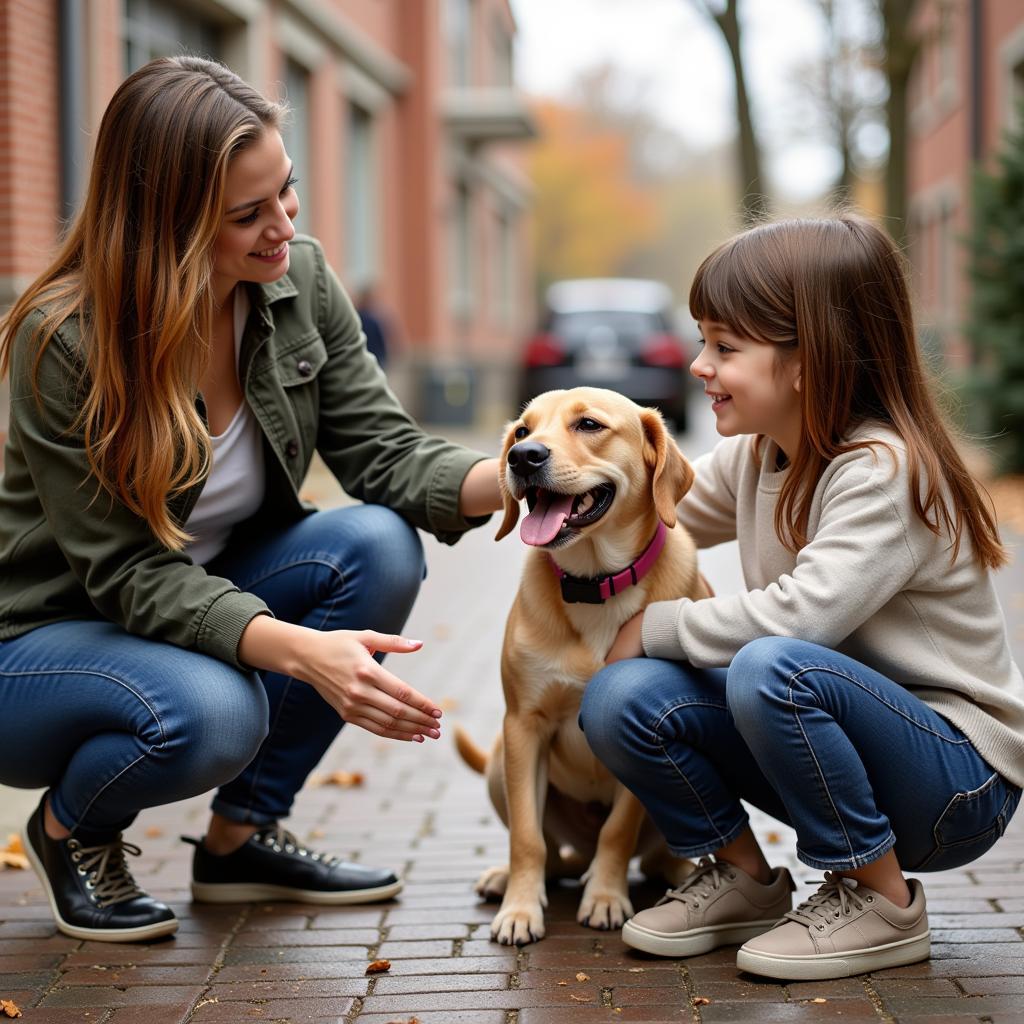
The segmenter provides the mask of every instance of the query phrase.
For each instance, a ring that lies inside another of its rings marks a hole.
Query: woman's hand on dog
[[[251,621],[243,633],[239,649],[239,659],[255,668],[280,672],[309,683],[345,721],[387,738],[420,742],[426,737],[439,738],[441,711],[435,704],[374,660],[375,652],[412,653],[422,648],[420,641],[370,630],[354,631],[347,630],[321,631],[294,625],[262,615]]]
[[[607,664],[626,659],[644,657],[641,637],[643,613],[641,611],[628,620],[620,629],[605,659]]]

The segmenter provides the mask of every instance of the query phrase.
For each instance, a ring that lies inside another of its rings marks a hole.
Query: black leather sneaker
[[[237,851],[221,856],[210,853],[199,839],[182,836],[184,841],[194,846],[192,893],[196,902],[233,903],[275,900],[332,905],[369,903],[389,899],[401,890],[403,883],[391,872],[341,861],[334,856],[313,851],[302,845],[294,835],[279,826],[268,826],[257,831]]]
[[[125,852],[137,855],[141,852],[138,847],[122,841],[120,834],[112,842],[96,843],[73,837],[56,841],[46,835],[42,821],[45,796],[27,823],[24,834],[25,851],[47,894],[59,931],[74,938],[114,942],[149,940],[171,934],[178,929],[178,921],[169,907],[151,898],[137,886],[124,859]]]

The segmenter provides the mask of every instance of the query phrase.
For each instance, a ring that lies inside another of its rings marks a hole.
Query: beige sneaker
[[[664,956],[683,957],[704,953],[723,945],[743,942],[770,929],[792,906],[791,892],[796,888],[786,868],[773,869],[771,882],[762,885],[741,870],[727,863],[701,858],[696,869],[679,888],[671,890],[654,906],[637,914],[622,927],[622,938],[626,944],[639,950]]]
[[[834,979],[918,962],[930,956],[930,935],[923,887],[917,879],[908,880],[912,901],[908,908],[900,908],[878,893],[850,879],[826,871],[825,882],[813,896],[791,912],[772,930],[746,943],[737,953],[737,967],[748,972],[777,979],[816,980]]]

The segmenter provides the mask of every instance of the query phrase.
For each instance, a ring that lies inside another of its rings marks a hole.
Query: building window
[[[447,0],[444,20],[448,54],[450,83],[457,87],[467,87],[472,84],[472,66],[471,62],[473,26],[473,0]]]
[[[282,128],[282,136],[286,150],[294,165],[293,176],[299,179],[296,187],[300,200],[300,210],[295,222],[296,230],[309,234],[311,221],[311,202],[312,196],[309,119],[309,72],[295,60],[287,59],[284,71],[285,98],[289,108],[289,114]]]
[[[451,220],[452,294],[452,312],[455,317],[461,319],[468,319],[472,311],[472,300],[474,280],[472,258],[472,207],[471,194],[468,184],[460,183],[455,190],[454,214]]]
[[[189,7],[170,0],[124,0],[124,57],[126,74],[130,74],[155,57],[188,53],[219,60],[222,49],[221,31],[215,23],[198,15]]]
[[[355,291],[373,283],[377,268],[376,235],[376,201],[373,117],[367,110],[355,104],[350,104],[346,137],[345,216],[344,232],[348,282]]]
[[[514,79],[514,69],[513,40],[502,22],[496,19],[494,24],[493,35],[494,65],[493,84],[502,87],[512,87]]]

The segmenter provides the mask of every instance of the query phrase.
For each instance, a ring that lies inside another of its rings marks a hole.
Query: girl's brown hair
[[[0,325],[0,375],[7,372],[20,326],[37,307],[43,312],[36,338],[35,368],[60,325],[71,316],[80,324],[86,366],[83,405],[72,430],[81,430],[90,467],[103,488],[148,522],[155,536],[168,548],[181,548],[190,538],[168,511],[167,500],[196,484],[208,472],[210,440],[195,405],[196,388],[208,361],[214,303],[211,289],[212,247],[222,223],[226,173],[232,158],[282,122],[283,108],[269,102],[223,65],[192,56],[154,59],[127,78],[114,94],[100,123],[85,200],[52,264],[24,292]]]
[[[881,442],[845,440],[856,426],[868,420],[884,422],[901,437],[906,447],[909,481],[916,513],[934,534],[951,536],[954,561],[966,529],[977,562],[996,569],[1007,561],[993,513],[963,463],[934,397],[917,342],[903,260],[888,234],[861,216],[844,214],[824,219],[792,220],[757,226],[724,243],[701,263],[691,288],[689,309],[696,320],[719,322],[740,335],[778,346],[780,358],[799,357],[801,364],[802,436],[781,493],[775,516],[775,532],[794,552],[805,545],[813,491],[826,465],[839,454]]]

